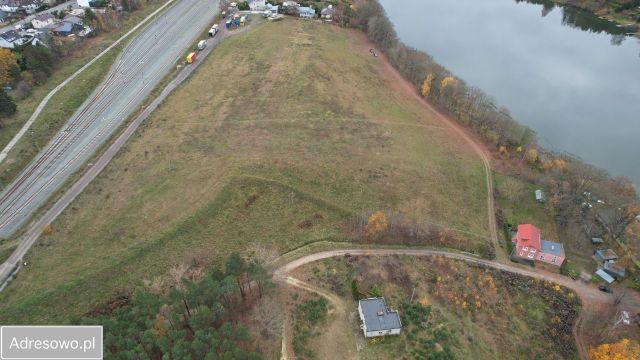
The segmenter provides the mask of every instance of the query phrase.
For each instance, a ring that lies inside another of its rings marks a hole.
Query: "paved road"
[[[55,11],[61,10],[65,10],[69,8],[80,8],[77,3],[77,0],[71,0],[48,9],[28,16],[23,19],[11,24],[0,28],[0,34],[4,33],[11,30],[15,30],[15,26],[31,22],[36,16],[42,14],[47,13],[51,13]]]
[[[104,141],[110,137],[127,116],[137,109],[152,90],[175,64],[200,33],[212,22],[217,10],[217,0],[180,0],[162,15],[153,20],[132,42],[125,47],[104,82],[95,90],[61,130],[41,152],[23,171],[15,180],[0,193],[0,237],[8,237],[17,231],[30,217],[73,172],[77,170]]]

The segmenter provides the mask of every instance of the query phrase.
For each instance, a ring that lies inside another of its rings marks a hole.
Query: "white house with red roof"
[[[520,224],[515,235],[512,239],[514,246],[512,257],[518,260],[529,262],[535,261],[560,267],[565,259],[565,253],[562,244],[541,239],[540,229],[530,224]]]

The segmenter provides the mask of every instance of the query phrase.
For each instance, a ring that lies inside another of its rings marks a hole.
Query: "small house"
[[[310,7],[300,7],[298,8],[299,16],[302,18],[311,19],[315,18],[316,14],[314,9]]]
[[[279,12],[279,5],[277,5],[267,4],[265,13],[269,12],[268,13],[269,15],[274,16],[278,14]]]
[[[617,254],[611,249],[596,249],[594,252],[594,256],[597,261],[602,264],[602,263],[616,261],[618,258]]]
[[[261,11],[265,9],[266,7],[266,0],[250,0],[248,3],[250,10],[255,11]]]
[[[83,18],[73,15],[68,15],[63,18],[64,23],[65,22],[69,22],[77,26],[82,26],[83,24]]]
[[[602,270],[603,270],[612,277],[617,280],[619,280],[625,277],[626,269],[623,267],[615,265],[615,263],[611,261],[603,263],[603,267]]]
[[[604,242],[605,241],[601,238],[600,238],[595,237],[591,239],[592,244],[603,244]]]
[[[615,280],[614,278],[610,276],[607,272],[602,269],[598,269],[595,274],[607,283],[610,284],[614,282]]]
[[[378,297],[359,300],[358,309],[359,315],[362,323],[361,325],[365,338],[377,337],[389,335],[399,335],[401,330],[401,324],[399,315],[397,311],[388,309],[386,306],[384,298]]]
[[[36,29],[40,29],[44,28],[49,25],[54,23],[57,21],[56,19],[52,14],[48,13],[44,13],[36,16],[31,22],[34,28]]]
[[[537,190],[535,190],[535,200],[540,203],[542,203],[545,201],[545,197],[543,191],[539,189]]]
[[[0,0],[0,11],[8,13],[15,13],[21,11],[28,13],[33,13],[41,4],[36,0]]]
[[[0,47],[3,48],[13,49],[17,46],[23,45],[29,42],[33,39],[33,36],[24,36],[20,34],[14,30],[11,30],[4,33],[0,34]]]
[[[512,239],[514,245],[512,254],[512,258],[517,261],[531,264],[535,261],[560,267],[565,259],[565,254],[563,246],[561,243],[543,240],[539,229],[531,224],[520,224],[515,235]]]
[[[84,28],[80,25],[75,24],[71,22],[65,21],[58,23],[56,27],[55,27],[50,30],[54,35],[61,36],[68,36],[73,34],[83,29]]]
[[[336,11],[332,4],[327,7],[322,9],[321,12],[321,18],[326,21],[332,21],[332,19]]]

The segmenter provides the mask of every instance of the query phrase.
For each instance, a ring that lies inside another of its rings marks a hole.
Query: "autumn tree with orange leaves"
[[[0,49],[0,86],[4,86],[11,83],[13,81],[12,72],[12,68],[17,66],[16,62],[16,58],[14,54],[8,49]]]
[[[387,229],[388,223],[386,215],[380,211],[376,211],[369,216],[366,227],[367,233],[368,236],[373,237],[377,236],[382,233]]]
[[[590,348],[589,355],[592,360],[629,360],[640,359],[640,344],[634,341],[625,338],[615,343],[607,344],[602,344],[595,348]]]

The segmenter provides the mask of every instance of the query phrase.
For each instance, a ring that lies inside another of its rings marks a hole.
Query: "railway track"
[[[136,109],[170,69],[196,37],[214,18],[217,6],[217,0],[181,0],[172,5],[165,13],[154,20],[125,47],[104,81],[88,98],[63,128],[40,153],[0,194],[0,237],[7,237],[16,232],[68,177],[79,168],[104,141],[108,139],[127,117],[132,112]]]

